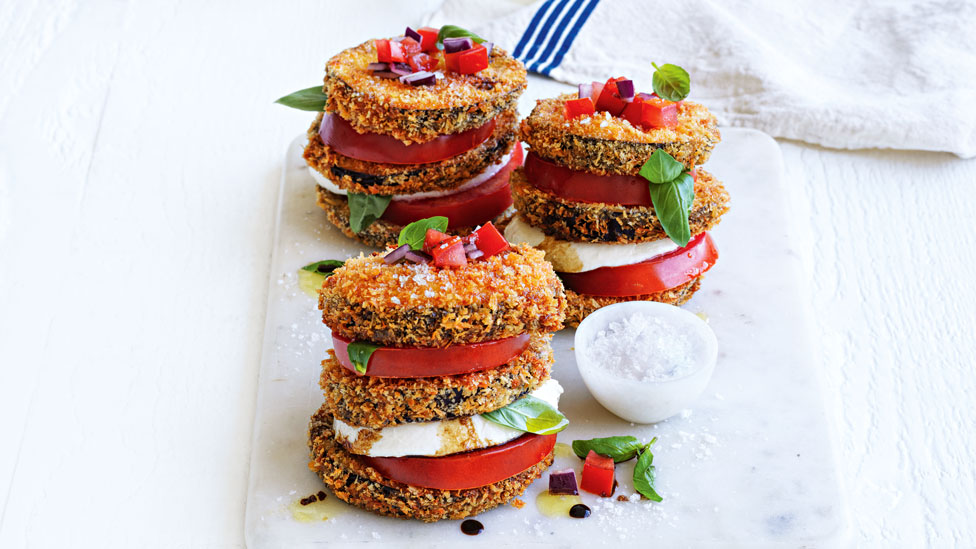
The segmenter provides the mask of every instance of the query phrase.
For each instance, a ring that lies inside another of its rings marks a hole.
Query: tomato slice
[[[438,457],[378,457],[356,456],[386,477],[409,485],[446,490],[461,490],[481,487],[509,478],[522,472],[543,460],[552,450],[556,441],[556,435],[538,435],[528,433],[502,445]]]
[[[446,216],[449,220],[449,229],[480,225],[495,218],[507,209],[513,202],[508,183],[511,172],[522,163],[523,156],[521,144],[517,142],[510,161],[493,176],[478,186],[461,192],[443,196],[412,200],[392,200],[380,219],[402,226],[418,220],[433,216]]]
[[[629,205],[652,206],[649,190],[649,181],[640,176],[622,175],[598,175],[575,170],[547,161],[533,152],[529,152],[526,157],[525,166],[525,176],[534,187],[568,200],[595,203]]]
[[[365,161],[395,164],[419,164],[435,162],[456,156],[479,145],[488,139],[494,131],[496,123],[494,119],[479,127],[459,133],[439,136],[428,142],[407,145],[392,136],[370,132],[360,133],[351,126],[348,121],[333,113],[325,113],[320,126],[319,134],[324,143],[342,155]]]
[[[375,350],[369,358],[366,373],[361,375],[374,377],[411,378],[456,375],[480,371],[500,366],[507,363],[523,352],[528,347],[530,338],[529,333],[508,338],[480,343],[453,345],[442,348],[407,347],[403,348],[381,347]],[[339,363],[348,370],[357,372],[349,357],[347,347],[351,341],[333,332],[333,342],[335,354]]]
[[[558,273],[566,287],[580,294],[602,296],[616,296],[621,297],[648,294],[667,290],[688,282],[710,269],[719,255],[708,232],[703,232],[691,239],[687,246],[640,263],[615,267],[605,267],[578,273]]]

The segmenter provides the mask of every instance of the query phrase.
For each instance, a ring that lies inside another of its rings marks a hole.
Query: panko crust
[[[408,144],[429,141],[441,135],[457,133],[479,127],[504,111],[513,110],[526,86],[526,70],[521,63],[496,45],[489,59],[489,67],[470,76],[443,71],[445,77],[432,86],[411,86],[394,79],[383,79],[372,75],[366,66],[377,59],[374,40],[369,41],[339,53],[327,62],[323,89],[328,97],[325,110],[337,113],[362,133],[372,132],[390,135]],[[430,54],[439,60],[440,68],[444,68],[443,53]]]
[[[354,233],[349,225],[350,211],[346,197],[329,191],[317,185],[317,203],[325,212],[328,220],[346,236],[358,240],[368,246],[384,249],[397,246],[400,231],[403,227],[381,219],[376,221],[359,233]],[[502,232],[514,216],[514,208],[510,207],[490,221]],[[477,227],[469,226],[459,227],[449,229],[452,234],[463,236],[473,231]]]
[[[549,334],[533,333],[529,347],[508,363],[495,368],[459,375],[422,378],[383,378],[358,375],[341,366],[336,359],[333,351],[329,350],[329,358],[323,361],[320,383],[326,397],[325,407],[330,414],[353,426],[377,429],[405,423],[435,421],[474,415],[502,408],[533,390],[549,379],[553,363],[553,358]]]
[[[564,102],[576,96],[572,94],[565,94],[555,98],[539,100],[529,117],[522,121],[520,128],[521,139],[529,144],[533,151],[549,161],[574,169],[603,175],[610,174],[636,175],[653,152],[660,148],[690,169],[706,162],[715,146],[721,138],[716,119],[703,105],[687,101],[680,102],[678,108],[678,126],[674,128],[657,128],[645,131],[632,125],[624,119],[600,112],[588,117],[580,117],[567,121],[564,115]]]
[[[507,479],[479,488],[460,490],[442,490],[408,485],[385,477],[341,446],[336,440],[332,425],[333,419],[324,406],[312,416],[309,427],[310,470],[316,473],[338,498],[350,504],[380,515],[431,522],[444,519],[453,520],[476,515],[505,503],[521,495],[534,480],[540,477],[553,461],[552,453],[528,469]]]
[[[635,296],[618,297],[614,296],[596,296],[581,294],[567,288],[567,307],[566,326],[576,328],[585,317],[600,308],[617,303],[632,301],[654,301],[679,306],[688,301],[699,289],[703,275],[699,275],[692,280],[682,285],[660,292]]]
[[[652,207],[642,206],[628,206],[570,201],[536,188],[528,182],[523,168],[518,168],[511,174],[510,183],[516,209],[526,222],[552,237],[562,240],[577,242],[601,242],[628,243],[647,242],[666,237],[664,230]],[[695,189],[695,197],[689,217],[690,231],[693,236],[717,225],[722,217],[729,209],[729,195],[722,183],[707,171],[699,168]]]
[[[319,307],[323,312],[323,321],[335,332],[349,339],[396,347],[416,346],[443,347],[453,344],[481,342],[511,337],[527,332],[551,332],[561,329],[564,317],[565,295],[562,284],[541,251],[525,245],[518,245],[505,252],[455,268],[439,268],[430,264],[419,265],[409,264],[385,265],[380,253],[350,258],[326,280],[320,292]]]
[[[323,143],[318,131],[323,114],[319,114],[307,132],[308,142],[303,155],[308,165],[343,189],[357,193],[386,195],[448,190],[456,188],[482,172],[510,151],[515,143],[516,115],[514,111],[505,111],[498,116],[495,130],[488,139],[474,148],[459,155],[442,161],[423,164],[389,164],[364,161],[341,155]]]

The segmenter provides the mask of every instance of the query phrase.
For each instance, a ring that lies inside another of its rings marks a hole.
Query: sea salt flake
[[[696,366],[694,341],[685,330],[651,315],[636,314],[609,323],[606,329],[599,332],[587,351],[590,360],[603,366],[609,372],[623,378],[646,382],[666,380],[690,374]]]

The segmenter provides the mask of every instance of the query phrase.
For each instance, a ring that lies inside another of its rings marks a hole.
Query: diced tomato
[[[621,117],[630,122],[635,128],[641,128],[642,112],[642,106],[643,100],[639,97],[635,97],[632,102],[627,105],[621,115]]]
[[[647,96],[645,95],[641,97],[641,114],[640,125],[646,130],[654,128],[668,127],[672,128],[677,127],[678,123],[677,112],[677,103],[665,100],[655,96]]]
[[[711,268],[718,258],[718,252],[708,232],[702,232],[692,238],[686,246],[654,258],[637,263],[613,267],[604,267],[577,273],[558,273],[566,288],[583,295],[625,297],[651,294],[674,288],[691,281]]]
[[[343,367],[361,376],[397,378],[409,378],[458,375],[499,367],[509,362],[520,354],[528,347],[530,338],[528,332],[509,338],[476,343],[454,344],[442,348],[430,347],[381,347],[375,350],[369,358],[367,371],[363,374],[357,372],[348,354],[348,346],[352,341],[333,332],[332,336],[336,358]]]
[[[489,67],[488,54],[486,47],[481,44],[477,44],[472,48],[461,52],[457,60],[457,72],[461,74],[473,74]]]
[[[406,60],[401,43],[392,41],[387,39],[377,39],[374,41],[377,51],[377,57],[379,62],[406,62]]]
[[[417,33],[421,35],[421,46],[423,51],[428,52],[437,52],[437,42],[439,34],[439,29],[428,27],[422,27],[417,29]]]
[[[462,51],[461,52],[449,53],[444,53],[445,66],[447,70],[455,73],[459,72],[458,67],[459,67],[458,62],[460,56],[466,52]]]
[[[430,251],[433,258],[434,265],[438,267],[461,267],[467,264],[467,259],[461,239],[455,236],[439,244]]]
[[[612,78],[607,80],[601,91],[595,105],[596,110],[609,112],[612,115],[617,116],[624,110],[628,103],[619,96],[616,84],[616,79]]]
[[[486,258],[509,249],[509,243],[490,221],[474,232],[477,236],[476,245],[483,253]]]
[[[399,41],[402,50],[405,56],[409,56],[413,54],[423,52],[422,48],[419,42],[414,39],[410,37],[406,37]]]
[[[564,111],[566,120],[570,120],[585,115],[592,115],[595,111],[594,104],[591,98],[587,97],[572,99],[566,101]]]
[[[434,248],[439,244],[451,236],[435,229],[428,228],[425,235],[424,250],[428,252]]]
[[[550,456],[556,441],[556,435],[538,435],[527,433],[511,441],[500,445],[438,457],[413,456],[407,457],[380,457],[356,456],[356,459],[375,469],[383,476],[413,486],[420,486],[444,490],[465,490],[488,485],[515,476]]]
[[[438,62],[436,58],[433,58],[426,53],[421,52],[415,53],[408,56],[408,63],[415,72],[423,70],[432,71],[436,69]]]
[[[611,457],[600,455],[591,449],[585,460],[580,486],[582,490],[604,497],[608,497],[612,495],[614,491],[614,461]]]

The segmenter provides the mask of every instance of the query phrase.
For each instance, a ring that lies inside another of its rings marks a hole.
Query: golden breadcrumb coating
[[[581,294],[569,289],[566,290],[567,298],[567,307],[566,326],[575,328],[588,315],[598,309],[612,304],[631,301],[652,301],[665,303],[677,306],[681,305],[688,301],[699,288],[703,274],[684,284],[664,291],[644,295],[619,297],[615,296],[596,296]]]
[[[497,116],[495,129],[486,141],[459,155],[441,161],[423,164],[388,164],[358,160],[342,155],[323,143],[318,131],[323,114],[319,114],[307,132],[308,142],[303,155],[307,164],[341,188],[357,193],[386,195],[448,190],[459,187],[486,169],[511,150],[515,142],[515,132],[516,116],[514,111],[506,111]]]
[[[479,127],[502,112],[515,108],[518,98],[527,85],[525,67],[499,47],[494,48],[489,59],[489,67],[469,76],[444,70],[443,53],[429,54],[439,60],[439,69],[445,76],[435,84],[428,86],[413,86],[391,79],[376,78],[366,67],[377,59],[374,41],[368,40],[362,44],[339,53],[327,62],[323,89],[328,97],[325,111],[336,112],[361,132],[374,132],[390,135],[406,143],[425,142],[442,135],[457,133]]]
[[[528,224],[557,239],[575,242],[602,242],[625,243],[647,242],[667,237],[652,206],[628,206],[570,201],[536,188],[528,182],[523,168],[518,168],[511,175],[510,182],[516,210]],[[695,197],[689,217],[690,231],[692,236],[718,225],[722,215],[729,210],[729,195],[721,182],[708,172],[699,168],[695,188]]]
[[[350,212],[346,196],[330,192],[322,187],[317,185],[317,203],[326,213],[327,219],[345,235],[360,241],[368,246],[385,249],[389,247],[396,247],[398,243],[399,233],[403,227],[381,219],[376,221],[359,233],[354,233],[349,225]],[[490,221],[499,231],[503,231],[514,215],[514,208],[510,207]],[[468,234],[478,227],[468,226],[466,227],[454,227],[450,229],[451,234],[463,236]]]
[[[660,148],[690,169],[705,162],[720,139],[716,118],[702,105],[687,101],[680,102],[678,108],[678,126],[674,128],[657,128],[646,131],[630,124],[627,120],[602,112],[566,120],[564,114],[565,101],[576,97],[572,94],[565,94],[555,98],[539,100],[529,117],[522,121],[520,129],[521,139],[530,145],[533,151],[549,161],[577,170],[603,175],[610,174],[636,175],[642,166],[656,149]]]
[[[323,312],[323,321],[335,332],[349,339],[399,347],[410,346],[443,347],[453,344],[482,342],[511,337],[527,332],[551,332],[561,328],[564,316],[565,296],[562,284],[541,251],[520,244],[499,254],[456,268],[409,264],[386,265],[380,253],[350,258],[325,281],[320,292],[319,307]]]
[[[458,375],[421,378],[386,378],[358,375],[340,365],[330,349],[328,359],[322,362],[320,383],[326,398],[325,406],[329,413],[350,425],[375,429],[405,423],[443,420],[489,412],[508,405],[536,388],[549,378],[553,362],[550,335],[535,333],[531,335],[530,346],[506,364],[490,369]]]
[[[442,490],[408,485],[385,477],[345,449],[335,440],[332,417],[324,406],[312,416],[309,427],[310,469],[317,474],[339,499],[368,511],[387,516],[431,522],[444,519],[453,520],[476,515],[505,503],[521,495],[534,480],[540,477],[554,460],[551,452],[542,460],[519,474],[483,487],[460,490]]]

